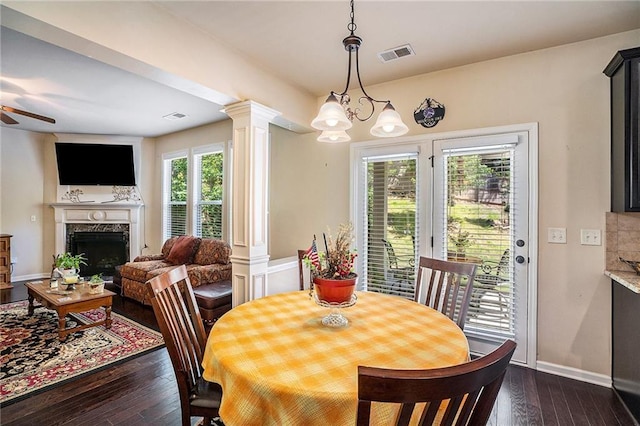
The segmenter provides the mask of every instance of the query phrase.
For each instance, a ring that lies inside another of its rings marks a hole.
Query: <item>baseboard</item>
[[[560,376],[567,378],[611,388],[612,386],[612,381],[611,377],[603,374],[595,373],[586,371],[571,367],[564,366],[546,362],[537,361],[537,370],[543,372]]]
[[[49,278],[49,275],[42,273],[40,274],[33,274],[18,276],[12,276],[11,279],[12,282],[16,282],[32,280],[47,278]]]

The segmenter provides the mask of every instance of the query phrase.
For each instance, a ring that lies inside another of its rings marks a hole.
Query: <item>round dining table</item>
[[[456,365],[470,360],[468,342],[462,330],[445,315],[422,304],[397,296],[360,291],[353,306],[340,310],[349,323],[343,327],[327,327],[321,321],[329,312],[329,308],[318,305],[306,290],[273,295],[250,301],[233,308],[216,322],[209,335],[203,359],[203,378],[222,385],[223,393],[219,414],[226,426],[312,425],[355,425],[358,398],[357,369],[360,365],[399,369],[426,369]],[[389,424],[399,410],[395,404],[374,404],[373,424]]]

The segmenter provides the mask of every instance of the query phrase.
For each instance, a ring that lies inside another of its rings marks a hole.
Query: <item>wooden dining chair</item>
[[[179,391],[182,414],[182,426],[191,425],[191,416],[204,417],[204,425],[209,425],[213,419],[217,418],[223,390],[219,384],[206,381],[202,376],[202,360],[207,337],[185,265],[181,265],[173,269],[149,280],[146,284],[150,294],[153,310],[164,339],[175,373]]]
[[[416,370],[399,370],[362,366],[358,366],[358,389],[357,426],[365,426],[370,424],[372,402],[401,404],[394,426],[407,426],[415,410],[419,411],[419,425],[433,425],[438,419],[440,425],[485,425],[490,415],[507,368],[517,344],[511,340],[507,340],[499,347],[489,354],[466,363],[454,366],[434,369]]]
[[[300,290],[304,290],[304,281],[303,264],[303,260],[307,252],[307,250],[297,250],[298,259],[299,279],[299,288]]]
[[[423,280],[427,283],[424,303],[448,316],[452,320],[463,330],[471,298],[477,264],[448,261],[421,256],[419,261],[414,300],[419,303],[422,298],[422,286]]]

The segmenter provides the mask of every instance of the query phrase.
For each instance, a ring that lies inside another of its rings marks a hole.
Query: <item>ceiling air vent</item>
[[[187,115],[181,113],[176,112],[169,114],[162,117],[168,120],[174,120],[181,119],[187,117]]]
[[[414,56],[415,52],[409,44],[404,45],[384,51],[377,54],[378,58],[384,63],[404,57],[409,56]]]

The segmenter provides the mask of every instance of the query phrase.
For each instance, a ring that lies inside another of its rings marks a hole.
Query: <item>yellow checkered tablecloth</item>
[[[330,312],[313,301],[305,290],[269,296],[239,305],[223,316],[213,327],[207,343],[203,361],[204,379],[222,384],[223,394],[220,415],[226,426],[309,425],[355,425],[357,402],[357,365],[409,369],[436,368],[464,363],[469,357],[468,342],[462,331],[444,315],[426,306],[403,298],[370,292],[358,292],[355,306],[341,310],[350,323],[344,328],[331,328],[321,325],[321,318]],[[395,414],[386,408],[375,413],[382,423]]]

